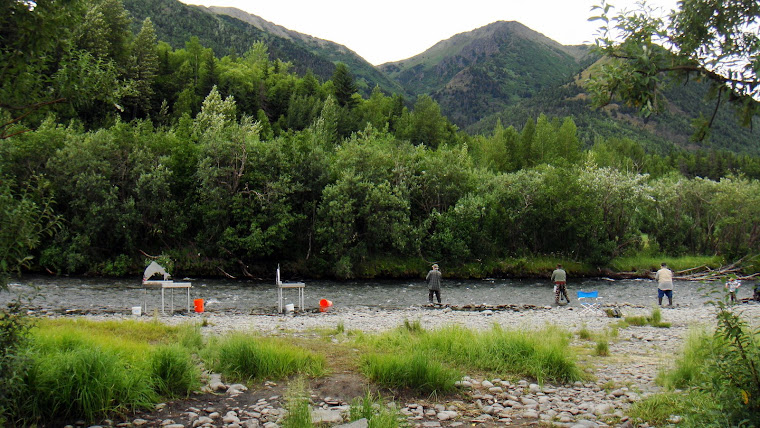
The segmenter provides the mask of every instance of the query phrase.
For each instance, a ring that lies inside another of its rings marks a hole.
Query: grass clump
[[[598,356],[609,356],[609,345],[608,341],[604,338],[601,338],[597,340],[594,354]]]
[[[549,380],[563,382],[581,380],[583,375],[575,363],[569,344],[572,334],[551,326],[539,331],[507,331],[495,324],[491,330],[478,332],[457,326],[449,326],[433,331],[411,329],[416,333],[411,333],[409,327],[405,326],[392,331],[364,339],[370,347],[399,355],[415,353],[425,353],[435,360],[448,364],[465,372],[477,370],[504,376],[529,376],[540,382]]]
[[[83,341],[76,347],[65,347],[71,341],[62,343],[62,347],[43,347],[32,350],[30,358],[31,363],[26,380],[26,386],[30,399],[25,406],[22,413],[33,420],[68,419],[85,418],[90,421],[113,414],[124,413],[131,410],[148,408],[158,400],[146,371],[138,367],[133,367],[133,363],[119,351]]]
[[[193,361],[192,356],[188,349],[179,345],[163,345],[154,349],[149,359],[151,378],[157,392],[166,397],[186,397],[193,391],[200,387],[200,369]]]
[[[584,325],[578,332],[578,337],[583,340],[591,340],[593,336],[592,332]]]
[[[298,377],[289,384],[285,395],[286,401],[285,407],[287,412],[282,424],[283,428],[308,428],[313,427],[309,397],[303,377]]]
[[[446,367],[424,352],[416,352],[412,353],[392,354],[369,354],[363,357],[361,365],[363,373],[372,381],[384,386],[396,388],[409,388],[421,392],[430,394],[445,393],[455,390],[455,382],[461,379],[461,374],[456,370]]]
[[[396,428],[407,425],[401,423],[405,420],[400,414],[396,405],[385,406],[381,397],[373,395],[369,389],[364,396],[360,398],[354,398],[351,403],[349,410],[349,417],[350,421],[354,421],[364,419],[368,420],[368,428]]]
[[[733,312],[724,302],[717,302],[717,325],[713,334],[699,329],[690,331],[684,348],[676,361],[675,367],[659,374],[658,381],[672,391],[654,395],[633,406],[631,415],[651,425],[660,425],[669,420],[672,414],[683,416],[683,426],[760,426],[760,330],[752,330],[740,314]]]
[[[207,366],[235,380],[246,382],[257,379],[270,378],[283,378],[296,373],[311,376],[318,376],[324,372],[325,362],[324,357],[316,355],[301,348],[293,346],[282,340],[266,339],[252,335],[235,333],[212,342],[205,353],[205,359]]]
[[[624,322],[628,325],[639,326],[643,326],[650,325],[654,327],[663,328],[669,328],[671,325],[671,323],[665,322],[662,321],[662,313],[660,307],[653,307],[649,316],[628,316],[624,317]]]

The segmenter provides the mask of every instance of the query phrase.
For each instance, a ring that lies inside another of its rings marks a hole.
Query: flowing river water
[[[129,313],[131,308],[146,303],[146,311],[150,312],[161,306],[161,293],[157,288],[144,292],[139,279],[123,279],[76,277],[26,276],[12,280],[8,292],[0,292],[0,305],[21,295],[38,295],[27,305],[31,310],[44,312],[105,313]],[[318,308],[320,299],[332,300],[334,310],[362,307],[381,309],[396,309],[427,304],[428,292],[424,280],[415,280],[365,280],[357,281],[305,280],[305,306],[308,311]],[[529,305],[544,306],[553,304],[553,289],[548,279],[518,279],[448,280],[444,278],[442,289],[443,303],[453,305]],[[218,279],[185,279],[191,283],[190,300],[203,299],[206,312],[249,313],[274,313],[277,309],[277,289],[273,282]],[[577,291],[598,291],[604,305],[624,304],[650,306],[656,302],[656,282],[649,280],[571,279],[568,283],[568,295],[575,301]],[[709,299],[705,294],[708,290],[720,290],[724,284],[716,282],[706,284],[676,280],[674,290],[674,304],[678,306],[701,305]],[[174,309],[186,310],[186,290],[165,291],[167,311],[173,294]],[[285,288],[283,304],[298,304],[297,291]],[[739,289],[738,298],[751,296],[754,283],[747,282]]]

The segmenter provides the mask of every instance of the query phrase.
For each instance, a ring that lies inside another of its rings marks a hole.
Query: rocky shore
[[[539,426],[580,427],[635,426],[626,414],[632,403],[660,389],[654,382],[658,371],[671,365],[691,326],[714,326],[714,310],[711,306],[693,305],[662,309],[662,321],[672,324],[668,329],[633,325],[619,330],[618,336],[609,343],[609,357],[583,356],[581,364],[593,380],[568,384],[537,384],[531,379],[485,379],[467,375],[460,383],[460,394],[435,400],[423,396],[418,399],[403,398],[394,403],[412,427],[503,426]],[[574,332],[584,329],[601,333],[619,320],[602,314],[582,314],[576,301],[567,306],[455,310],[445,307],[422,306],[390,311],[365,308],[331,309],[324,313],[310,312],[281,315],[247,315],[210,313],[158,318],[169,324],[202,322],[202,334],[209,336],[235,331],[258,332],[264,335],[295,336],[308,334],[318,329],[332,329],[340,324],[348,331],[379,332],[397,327],[406,320],[419,321],[423,328],[431,329],[454,324],[476,329],[488,329],[495,323],[507,329],[540,329],[548,324],[560,326]],[[277,428],[286,413],[284,409],[286,386],[267,381],[257,385],[228,385],[219,375],[208,375],[203,393],[186,400],[161,404],[153,411],[137,415],[126,421],[105,421],[104,425],[124,426],[205,427],[256,427]],[[361,388],[345,388],[346,384],[365,383],[360,376],[336,373],[334,379],[318,381],[311,385],[312,420],[337,427],[346,424],[348,406],[352,399],[360,395]],[[750,303],[737,307],[752,324],[760,321],[760,304]],[[622,304],[617,307],[624,316],[650,315],[651,307]],[[591,347],[596,343],[582,340],[575,335],[574,346]],[[94,319],[134,318],[128,315],[96,315]],[[366,426],[366,420],[349,424],[355,427]],[[343,383],[343,387],[331,387],[330,382]],[[672,415],[671,422],[677,423],[680,415]]]

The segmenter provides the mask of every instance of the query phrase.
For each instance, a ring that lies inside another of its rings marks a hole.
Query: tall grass
[[[713,268],[717,268],[721,266],[724,261],[722,257],[716,256],[688,256],[672,257],[660,255],[643,254],[633,255],[634,256],[620,257],[615,259],[609,264],[612,269],[616,271],[627,272],[642,272],[647,270],[656,271],[662,262],[666,261],[669,267],[675,271],[682,270],[704,265]]]
[[[306,388],[306,383],[302,377],[296,377],[288,386],[286,393],[286,402],[285,406],[287,413],[282,424],[283,428],[310,428],[314,426],[312,422],[309,395]]]
[[[158,400],[146,372],[136,367],[120,352],[96,345],[82,342],[80,346],[72,348],[40,349],[33,351],[26,383],[29,399],[23,407],[23,414],[34,420],[67,419],[85,418],[89,421],[115,413],[121,413],[131,410],[149,407]]]
[[[429,394],[445,393],[454,390],[456,381],[461,379],[461,374],[456,370],[446,367],[439,362],[422,352],[391,354],[371,354],[364,356],[361,364],[363,373],[371,380],[383,386],[392,387],[408,388]]]
[[[28,362],[27,373],[22,386],[23,396],[18,397],[15,419],[25,425],[56,420],[69,420],[84,419],[88,421],[141,408],[149,408],[159,400],[159,396],[185,395],[199,384],[199,375],[189,351],[179,345],[167,345],[175,341],[198,345],[201,333],[192,326],[167,326],[160,323],[131,321],[111,321],[99,322],[81,319],[58,319],[54,320],[40,320],[30,332],[28,346],[24,352]]]
[[[712,337],[704,330],[699,328],[693,327],[689,331],[680,355],[676,358],[674,367],[660,370],[657,377],[657,382],[668,389],[683,388],[693,385],[703,381],[705,376],[705,367],[710,356],[710,350],[712,347]]]
[[[296,373],[311,376],[323,374],[325,365],[324,357],[316,355],[303,349],[291,345],[283,340],[267,339],[252,335],[236,333],[211,342],[204,355],[207,366],[233,379],[245,382],[266,378],[282,378]]]
[[[404,419],[400,414],[397,407],[394,405],[388,406],[384,405],[382,398],[374,395],[368,390],[362,398],[357,397],[353,399],[349,409],[349,420],[354,421],[364,418],[368,421],[368,428],[397,428],[401,426]]]
[[[573,355],[569,347],[571,336],[569,332],[551,327],[538,331],[508,331],[496,325],[488,331],[478,332],[457,326],[449,326],[433,331],[423,330],[413,333],[405,326],[395,330],[371,337],[360,336],[370,347],[399,356],[420,353],[427,355],[431,360],[449,364],[465,372],[476,370],[502,375],[529,376],[540,382],[549,380],[562,382],[580,380],[583,374],[575,363]]]
[[[194,362],[190,353],[187,348],[179,345],[163,345],[154,349],[151,354],[149,363],[151,380],[157,392],[166,397],[176,397],[187,396],[193,391],[200,387],[200,369]]]

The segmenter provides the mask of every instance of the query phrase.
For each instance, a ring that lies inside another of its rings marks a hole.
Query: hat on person
[[[437,269],[439,266],[437,264],[433,264],[432,267],[432,268]]]

